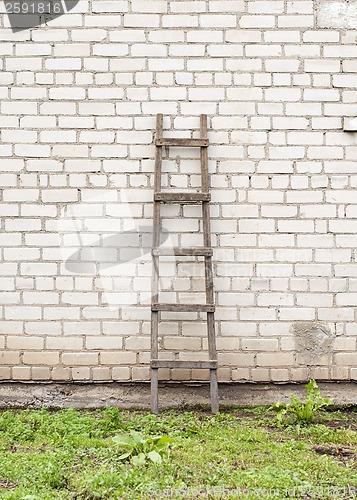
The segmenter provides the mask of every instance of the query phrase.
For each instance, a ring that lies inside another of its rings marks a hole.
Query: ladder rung
[[[154,302],[151,306],[151,311],[159,311],[182,312],[214,312],[215,308],[214,304],[181,304],[165,303],[159,304]]]
[[[171,193],[167,192],[154,193],[154,201],[157,201],[167,203],[198,203],[207,201],[208,202],[211,198],[210,193],[206,193],[174,192]]]
[[[155,256],[203,256],[207,257],[213,255],[213,249],[206,247],[160,247],[152,250],[152,255]]]
[[[192,138],[159,138],[161,139],[156,139],[156,146],[167,146],[188,147],[208,147],[209,143],[208,139]]]
[[[153,359],[151,362],[151,368],[172,368],[205,369],[217,369],[218,366],[217,361],[213,360],[205,361],[169,361]]]

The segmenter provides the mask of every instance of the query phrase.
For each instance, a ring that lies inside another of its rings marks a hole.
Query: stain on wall
[[[331,0],[317,0],[316,3],[317,25],[318,28],[356,29],[357,27],[357,0],[341,0],[337,1]]]
[[[297,362],[301,365],[314,366],[323,364],[324,365],[329,363],[329,355],[331,354],[334,335],[328,326],[322,323],[310,321],[305,322],[297,322],[293,324],[292,329],[295,339],[295,349],[297,353]]]

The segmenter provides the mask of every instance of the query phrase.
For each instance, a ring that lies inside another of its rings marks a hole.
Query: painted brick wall
[[[208,113],[212,196],[211,210],[215,268],[217,336],[220,381],[298,381],[313,377],[320,379],[357,379],[356,324],[357,286],[357,175],[357,133],[343,131],[343,117],[356,116],[356,43],[355,18],[335,15],[330,29],[325,2],[269,0],[82,0],[68,13],[35,28],[12,32],[2,1],[0,97],[1,264],[0,378],[6,380],[136,381],[149,379],[151,242],[155,113],[165,113],[164,127],[177,137],[198,136],[199,113]],[[205,319],[192,313],[181,316],[162,314],[162,352],[169,359],[206,359]],[[168,260],[161,265],[163,300],[203,300],[203,264]],[[166,206],[163,213],[166,243],[187,245],[200,244],[201,225],[199,207]],[[164,184],[169,189],[199,188],[197,150],[166,150]],[[162,370],[161,378],[206,380],[205,371]]]

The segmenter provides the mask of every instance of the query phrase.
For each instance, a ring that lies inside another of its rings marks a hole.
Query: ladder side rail
[[[214,312],[207,312],[207,328],[208,342],[209,358],[212,360],[217,360],[217,354],[215,334],[215,323]],[[205,258],[206,297],[206,304],[214,304],[213,282],[212,259],[211,255]],[[203,202],[202,207],[203,231],[204,247],[211,247],[210,207],[208,202]],[[210,188],[208,166],[208,149],[201,146],[201,167],[202,189],[203,193],[208,193]],[[210,383],[211,401],[212,413],[217,413],[219,410],[217,369],[210,369]],[[201,115],[200,120],[200,133],[201,139],[207,139],[207,115]]]
[[[158,341],[159,319],[159,310],[151,311],[151,359],[158,359]],[[151,289],[152,303],[157,303],[159,294],[159,256],[152,255],[152,285]],[[153,225],[153,248],[158,248],[160,245],[160,233],[161,225],[160,210],[161,206],[159,200],[154,202]],[[155,200],[155,194],[161,190],[162,158],[162,146],[156,146],[154,180],[154,200]],[[151,411],[156,414],[158,413],[158,368],[151,367]],[[162,139],[163,131],[163,114],[158,114],[156,118],[156,139]]]

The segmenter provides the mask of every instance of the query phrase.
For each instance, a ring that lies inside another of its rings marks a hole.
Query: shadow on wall
[[[11,28],[13,32],[18,32],[42,25],[53,19],[60,17],[73,9],[79,2],[79,0],[20,0],[5,0],[5,6]]]
[[[65,268],[72,273],[85,274],[97,274],[97,264],[100,263],[102,269],[108,268],[134,260],[147,254],[152,251],[152,236],[153,230],[152,226],[139,226],[137,230],[131,231],[125,231],[118,234],[108,236],[101,241],[100,240],[89,247],[83,245],[74,252],[66,259]],[[112,248],[119,251],[120,256],[120,249],[129,250],[129,255],[125,258],[119,257],[119,259],[113,256]],[[168,239],[169,233],[166,229],[162,228],[160,234],[162,244]]]

